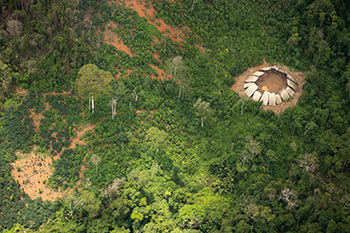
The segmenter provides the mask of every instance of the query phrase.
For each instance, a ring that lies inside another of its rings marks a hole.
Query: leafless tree
[[[20,35],[22,31],[22,23],[18,20],[9,20],[7,23],[7,30],[10,35],[14,37],[16,37],[20,36]]]
[[[291,207],[296,205],[297,203],[296,197],[296,193],[288,188],[286,188],[282,190],[281,194],[280,199],[286,202],[287,202],[287,207]]]
[[[312,154],[308,153],[303,155],[302,155],[300,159],[299,160],[299,166],[305,169],[306,172],[310,173],[314,173],[318,167],[318,162],[317,157]]]
[[[98,164],[101,160],[101,159],[98,155],[94,154],[93,154],[91,158],[91,162],[96,166],[96,175],[98,175]]]
[[[255,156],[260,154],[261,152],[260,142],[254,140],[252,136],[248,135],[247,137],[246,135],[246,141],[245,148],[239,155],[239,160],[240,160],[242,164],[246,164],[250,162]]]

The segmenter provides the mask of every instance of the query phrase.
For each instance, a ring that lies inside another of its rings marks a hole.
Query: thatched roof
[[[271,106],[275,106],[276,104],[275,93],[270,93],[269,98],[269,105]]]
[[[298,91],[298,85],[290,80],[288,78],[287,81],[288,86],[292,88],[293,90]]]
[[[258,86],[254,83],[248,87],[245,91],[246,95],[250,97],[251,97],[258,88]]]
[[[287,101],[290,97],[288,93],[285,89],[283,89],[280,94],[283,100],[283,101]]]
[[[277,105],[282,103],[282,99],[280,95],[281,94],[276,94],[276,103]]]
[[[257,76],[250,76],[244,81],[247,82],[255,82],[260,78]]]
[[[295,93],[295,91],[294,91],[288,86],[286,89],[286,90],[291,97],[294,97]]]
[[[259,101],[262,95],[259,91],[256,91],[253,96],[252,99],[255,101]]]
[[[262,96],[261,99],[262,100],[264,105],[268,105],[270,93],[271,92],[265,91]]]
[[[265,73],[263,72],[258,71],[254,73],[253,76],[258,76],[259,77],[263,75]]]

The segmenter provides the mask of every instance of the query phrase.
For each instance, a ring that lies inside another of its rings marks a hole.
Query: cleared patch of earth
[[[125,52],[127,54],[132,57],[134,54],[133,55],[128,47],[127,47],[119,36],[112,31],[112,30],[116,28],[117,26],[115,23],[111,22],[105,26],[105,29],[103,33],[104,42],[114,46],[117,50]],[[109,29],[110,28],[112,29]]]
[[[156,12],[156,11],[151,3],[148,3],[148,7],[146,7],[145,2],[140,2],[136,0],[128,0],[130,1],[125,1],[126,3],[126,7],[130,8],[137,12],[140,17],[145,17],[147,21],[156,27],[159,31],[168,35],[172,40],[176,42],[183,41],[182,37],[184,36],[182,30],[178,30],[168,25],[161,19],[156,18],[154,17]]]
[[[171,76],[167,74],[166,73],[163,69],[161,69],[158,67],[152,64],[150,64],[151,67],[157,71],[158,76],[152,75],[151,78],[156,79],[162,80],[169,79]]]
[[[13,178],[17,181],[23,190],[31,199],[41,198],[44,200],[54,201],[58,198],[62,197],[67,193],[71,190],[62,191],[53,189],[47,185],[48,179],[52,176],[53,170],[52,163],[53,165],[53,160],[59,159],[59,154],[53,157],[36,151],[38,150],[34,147],[31,153],[25,154],[18,152],[16,154],[19,159],[12,164],[13,168],[12,173]],[[87,125],[89,126],[82,127],[77,130],[76,135],[73,139],[69,149],[74,149],[78,145],[85,145],[84,141],[80,139],[87,131],[93,130],[96,125]]]
[[[266,106],[262,105],[262,109],[266,111],[267,110],[271,110],[275,112],[276,114],[280,114],[282,112],[286,109],[291,107],[296,106],[297,102],[298,102],[301,95],[305,94],[305,90],[302,89],[302,87],[305,83],[305,73],[301,72],[292,72],[288,67],[283,65],[277,64],[276,67],[288,73],[294,77],[298,83],[299,89],[291,100],[275,106]],[[261,68],[269,66],[273,66],[272,64],[268,64],[265,60],[262,64],[254,67],[248,68],[244,73],[239,76],[235,78],[236,82],[230,89],[236,92],[241,96],[246,96],[244,86],[244,81],[255,72],[260,70]],[[269,83],[271,84],[269,86],[265,85],[269,90],[273,90],[270,88],[281,89],[282,89],[284,84],[282,82],[281,86]],[[261,90],[263,87],[262,85]]]
[[[284,77],[283,77],[281,72],[278,72],[274,70],[269,70],[271,71],[265,71],[263,75],[255,82],[258,87],[260,88],[257,90],[261,92],[259,93],[263,93],[264,91],[268,91],[271,93],[279,93],[279,91],[287,87],[287,79]]]

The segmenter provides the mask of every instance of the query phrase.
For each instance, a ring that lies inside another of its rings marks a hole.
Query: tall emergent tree
[[[168,133],[155,127],[152,127],[147,130],[145,138],[147,142],[148,140],[152,146],[157,149],[158,152],[159,148],[164,148],[167,146],[168,140],[167,142]]]
[[[91,161],[96,167],[96,175],[98,175],[98,163],[102,162],[101,161],[101,159],[98,155],[94,154],[91,156]]]
[[[113,119],[116,113],[116,105],[119,99],[125,95],[127,91],[124,84],[122,80],[118,79],[119,80],[113,80],[110,84],[110,90],[111,100],[110,104],[112,108],[112,119]]]
[[[94,97],[98,97],[102,94],[108,93],[110,87],[106,85],[113,79],[112,75],[109,71],[100,70],[96,65],[92,64],[87,64],[80,68],[78,75],[78,79],[76,80],[76,84],[77,90],[79,94],[85,97],[89,96],[89,110],[91,106],[92,114],[94,113]]]
[[[204,118],[208,118],[209,117],[213,114],[213,110],[210,107],[210,103],[206,102],[207,101],[202,101],[200,97],[193,106],[194,106],[196,115],[201,117],[201,127],[203,127]]]
[[[186,65],[181,56],[178,56],[172,59],[169,59],[166,63],[167,68],[170,73],[173,77],[173,78],[179,85],[179,99],[183,93],[185,89],[185,87],[188,87],[190,82],[188,74],[188,69]]]

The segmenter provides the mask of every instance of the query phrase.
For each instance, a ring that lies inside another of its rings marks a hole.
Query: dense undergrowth
[[[0,4],[0,70],[1,85],[0,158],[0,230],[7,232],[27,231],[56,232],[350,232],[349,176],[350,134],[349,121],[350,73],[349,69],[350,11],[346,1],[333,0],[299,1],[145,1],[139,3],[156,7],[158,17],[177,28],[188,27],[180,42],[175,41],[121,2],[117,4],[107,1],[8,1]],[[301,97],[298,105],[277,115],[271,111],[263,111],[259,103],[239,97],[235,92],[229,90],[235,77],[248,68],[260,64],[264,61],[276,64],[281,63],[294,69],[307,72],[306,94]],[[29,152],[35,147],[50,156],[60,156],[53,164],[55,169],[48,183],[51,188],[70,189],[70,194],[53,203],[39,199],[31,200],[11,176],[12,162],[16,160],[16,151]],[[75,84],[79,70],[87,64],[95,64],[99,69],[122,77],[95,98],[95,113],[90,110],[89,96],[80,95]],[[103,42],[103,30],[110,21],[118,25],[114,30],[134,55],[129,55]],[[70,147],[78,129],[87,125],[94,125],[94,130],[84,134],[85,145]],[[157,66],[175,75],[172,80],[156,80],[149,77],[158,73],[150,65]],[[198,99],[211,105],[206,111],[194,107]],[[29,93],[23,96],[13,91],[20,86]],[[182,62],[176,77],[174,58]],[[116,100],[116,114],[111,113],[111,103]],[[153,55],[159,54],[159,62]],[[201,128],[201,116],[205,122]],[[55,93],[64,90],[69,93]],[[36,128],[35,119],[40,123]]]

